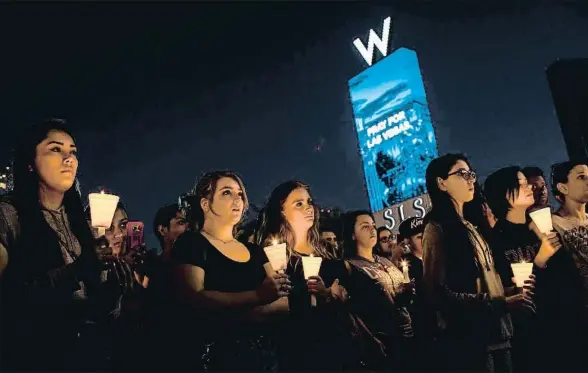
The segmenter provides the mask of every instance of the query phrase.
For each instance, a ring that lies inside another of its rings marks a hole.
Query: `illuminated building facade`
[[[375,213],[426,193],[425,182],[425,173],[428,163],[438,155],[435,135],[416,53],[410,49],[401,48],[356,76],[349,81],[349,91],[352,102],[359,148],[363,163],[365,182],[371,209]]]

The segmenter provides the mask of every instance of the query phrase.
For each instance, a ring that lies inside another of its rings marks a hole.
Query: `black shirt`
[[[263,267],[265,255],[253,244],[245,244],[250,253],[250,260],[246,262],[237,262],[225,256],[218,250],[199,232],[186,232],[178,238],[171,253],[171,259],[176,263],[193,265],[203,269],[205,273],[204,284],[205,290],[227,293],[235,293],[255,290],[261,285],[266,275]],[[201,320],[192,320],[199,321],[198,329],[204,337],[208,339],[212,338],[217,339],[222,335],[238,339],[251,337],[252,333],[256,334],[255,325],[246,322],[232,323],[224,323],[223,317],[226,313],[220,312],[214,316],[210,314],[206,317],[219,318],[214,322],[208,323]],[[198,318],[194,315],[193,319]]]
[[[319,299],[316,307],[311,307],[311,299],[304,276],[301,258],[302,254],[290,256],[286,271],[291,281],[293,288],[289,298],[290,317],[286,319],[279,329],[276,329],[280,361],[280,369],[287,371],[303,371],[308,370],[319,371],[340,370],[350,359],[346,345],[348,333],[343,319],[345,315],[342,309],[334,302],[326,304]],[[328,289],[337,278],[344,287],[347,282],[347,271],[344,260],[323,259],[319,274]]]

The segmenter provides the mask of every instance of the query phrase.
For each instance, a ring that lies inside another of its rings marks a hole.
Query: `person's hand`
[[[119,288],[121,296],[133,290],[135,286],[135,280],[134,272],[129,264],[125,261],[115,257],[109,257],[104,259],[104,263],[106,272],[106,281],[112,285]]]
[[[307,281],[308,292],[324,299],[329,299],[331,295],[331,291],[326,286],[324,282],[320,276],[310,276]]]
[[[530,226],[542,243],[534,260],[535,263],[538,267],[543,268],[547,265],[547,263],[551,258],[562,246],[559,236],[556,232],[551,232],[546,235],[540,232],[534,223],[531,223]]]
[[[263,282],[257,290],[258,296],[262,303],[263,304],[268,304],[282,297],[288,296],[292,288],[291,283],[286,274],[280,273],[276,273],[271,276],[267,276]]]
[[[337,278],[332,284],[329,289],[331,297],[335,300],[343,302],[346,302],[349,298],[347,291],[343,286],[339,284],[339,280]]]
[[[535,288],[536,282],[536,276],[532,273],[529,278],[529,279],[524,281],[524,285],[522,289],[522,293],[528,295],[529,297],[533,297],[534,295]]]
[[[408,283],[401,283],[398,288],[397,290],[397,294],[400,295],[402,294],[407,295],[412,295],[416,294],[414,280]]]
[[[140,284],[142,288],[146,289],[148,286],[149,281],[149,277],[147,275],[141,274],[136,271],[133,271],[134,277],[137,283]]]
[[[536,308],[534,303],[531,298],[527,295],[523,293],[520,293],[512,296],[506,297],[506,306],[509,311],[518,310],[523,310],[528,311],[534,314],[536,312]]]

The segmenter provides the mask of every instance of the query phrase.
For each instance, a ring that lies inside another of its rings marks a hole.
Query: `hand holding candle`
[[[544,207],[546,208],[539,209],[529,213],[529,215],[541,233],[546,235],[550,233],[553,229],[551,211],[550,207]]]
[[[306,257],[302,257],[302,261],[304,277],[307,281],[311,277],[318,276],[319,274],[322,261],[321,257],[310,256]],[[317,306],[316,296],[313,294],[311,294],[311,306]]]
[[[545,268],[548,262],[561,247],[561,242],[559,236],[553,229],[550,209],[547,207],[531,212],[530,215],[533,221],[529,226],[532,231],[534,231],[537,236],[542,242],[538,252],[533,262],[540,268]]]
[[[274,240],[271,246],[264,247],[264,251],[273,269],[279,273],[283,273],[286,269],[287,265],[287,252],[286,243],[278,244],[276,240]]]
[[[525,281],[529,280],[532,273],[533,263],[520,262],[522,263],[512,263],[511,266],[513,272],[516,285],[519,288],[523,288],[525,285]]]
[[[99,193],[89,193],[89,200],[91,220],[91,226],[99,229],[99,236],[104,235],[106,229],[110,227],[120,198],[118,196],[104,193],[104,190]]]

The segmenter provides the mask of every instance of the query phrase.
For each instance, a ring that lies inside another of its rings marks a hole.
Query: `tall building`
[[[583,159],[588,157],[588,58],[578,59],[558,60],[549,66],[546,71],[548,81],[569,157],[572,159]]]
[[[400,48],[394,52],[349,80],[349,91],[354,113],[357,138],[364,171],[365,183],[372,212],[376,214],[381,213],[386,209],[425,193],[425,173],[428,163],[437,156],[437,147],[435,133],[427,103],[425,90],[416,52],[405,48]]]

